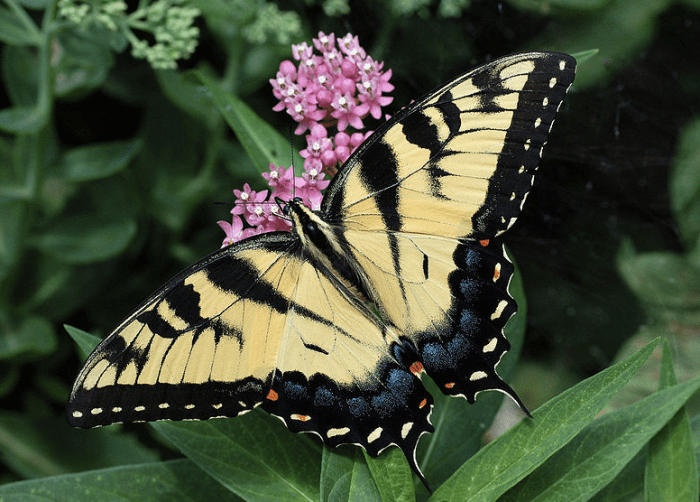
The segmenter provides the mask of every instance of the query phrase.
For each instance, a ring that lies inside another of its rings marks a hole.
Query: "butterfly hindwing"
[[[393,355],[398,337],[365,308],[341,283],[301,251],[291,233],[273,233],[230,246],[193,265],[152,296],[95,349],[75,382],[68,408],[68,419],[72,426],[91,427],[118,422],[197,419],[238,416],[260,405],[296,432],[314,432],[330,445],[356,443],[375,456],[390,444],[398,444],[410,459],[420,435],[433,429],[428,420],[433,398],[424,390],[418,378]]]

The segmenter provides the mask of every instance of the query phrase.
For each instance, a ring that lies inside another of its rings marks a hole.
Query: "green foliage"
[[[507,241],[521,268],[510,285],[520,309],[505,331],[513,347],[498,367],[524,397],[534,414],[485,447],[481,443],[504,401],[499,393],[481,393],[475,406],[443,395],[426,381],[437,402],[432,416],[435,432],[422,438],[416,457],[438,500],[570,501],[697,500],[700,427],[698,398],[700,355],[700,139],[700,66],[688,48],[700,43],[689,27],[700,24],[698,1],[516,0],[498,3],[451,0],[374,2],[229,0],[114,1],[98,0],[5,0],[0,3],[0,67],[3,95],[0,111],[0,431],[0,502],[19,500],[428,500],[429,494],[411,472],[400,450],[392,447],[374,460],[355,447],[322,448],[313,437],[290,434],[278,420],[258,411],[232,420],[109,427],[88,431],[69,429],[63,418],[65,400],[80,362],[103,335],[157,286],[185,266],[219,247],[223,236],[215,222],[228,217],[229,208],[211,202],[231,200],[231,190],[247,182],[259,189],[268,163],[301,166],[299,137],[290,147],[288,116],[274,113],[269,83],[283,59],[292,59],[289,44],[307,41],[319,31],[343,35],[351,28],[371,55],[392,69],[396,110],[436,85],[485,60],[519,50],[552,49],[581,55],[575,86],[563,106],[525,213]],[[526,380],[517,361],[521,348],[541,376]],[[659,337],[666,338],[663,352],[646,344]],[[534,394],[557,396],[537,407]],[[573,380],[580,382],[565,392],[552,391]]]

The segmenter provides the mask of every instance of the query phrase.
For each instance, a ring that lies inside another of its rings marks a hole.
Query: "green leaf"
[[[632,461],[628,463],[612,482],[611,482],[593,497],[591,498],[591,502],[622,502],[643,501],[643,483],[646,452],[644,448]]]
[[[143,502],[190,502],[200,500],[223,502],[237,502],[241,500],[208,476],[188,460],[173,460],[173,461],[134,465],[91,471],[0,485],[0,502],[45,502],[49,500],[56,502],[83,502],[87,500],[98,500],[104,502],[122,502],[129,500]]]
[[[142,141],[138,139],[132,140],[107,142],[74,148],[66,152],[61,160],[59,168],[63,171],[66,178],[71,181],[79,182],[109,177],[126,168],[139,152],[142,146]]]
[[[96,336],[75,327],[68,325],[63,325],[69,335],[78,346],[78,348],[83,360],[87,359],[87,358],[97,346],[101,342],[100,338]]]
[[[234,132],[260,173],[265,172],[271,162],[277,166],[288,165],[290,161],[290,144],[289,139],[279,133],[260,117],[249,107],[244,102],[223,90],[218,83],[204,73],[199,71],[194,73],[209,91],[216,106]],[[299,158],[295,155],[295,162],[299,163]]]
[[[145,447],[133,436],[124,434],[115,434],[108,429],[81,430],[70,428],[63,418],[44,419],[16,413],[0,412],[0,449],[3,461],[17,473],[25,477],[38,477],[56,475],[121,465],[157,461],[157,454]]]
[[[198,466],[225,486],[249,502],[274,500],[295,501],[310,501],[319,499],[319,488],[321,449],[309,436],[291,434],[279,420],[257,409],[244,416],[228,419],[181,423],[171,422],[159,422],[150,424]]]
[[[698,471],[692,438],[692,433],[689,419],[685,408],[681,408],[649,443],[645,473],[645,501],[650,502],[662,502],[671,500],[675,502],[695,502],[699,500],[700,494],[698,483]],[[662,356],[660,382],[659,389],[677,387],[671,356],[671,350],[667,340],[664,340]],[[653,415],[659,415],[659,410],[653,409],[649,411]]]
[[[91,215],[83,214],[77,214],[63,219],[46,232],[37,236],[34,242],[37,248],[49,254],[66,263],[83,264],[103,261],[118,255],[124,250],[135,236],[137,229],[136,221],[128,217],[115,214],[113,218],[106,218],[98,219]]]
[[[0,360],[5,360],[14,359],[20,357],[36,357],[50,354],[56,350],[57,344],[57,338],[52,325],[49,321],[42,317],[34,316],[29,316],[23,318],[18,326],[13,329],[4,330],[0,335]]]
[[[696,119],[684,128],[678,143],[674,164],[671,172],[669,189],[672,208],[683,239],[688,249],[692,249],[700,244],[698,240],[700,236],[700,119]]]
[[[31,108],[36,105],[40,85],[40,81],[38,62],[36,55],[36,49],[31,47],[6,46],[2,48],[2,70],[6,88],[10,101],[14,106]]]
[[[41,39],[37,37],[34,33],[30,31],[19,21],[18,17],[5,7],[0,6],[0,40],[8,45],[19,46],[37,45],[41,43]]]
[[[700,282],[700,270],[685,256],[670,252],[660,252],[637,254],[629,241],[624,241],[618,256],[619,271],[625,281],[635,294],[645,305],[650,314],[658,321],[680,321],[691,326],[700,321],[700,297],[697,293]]]
[[[120,44],[119,39],[123,37],[118,33],[94,25],[90,27],[77,27],[61,31],[57,38],[57,42],[60,46],[62,52],[53,69],[54,73],[54,90],[56,95],[62,97],[69,96],[73,97],[85,93],[102,85],[114,64],[112,49]]]
[[[557,500],[578,501],[588,500],[614,479],[646,444],[674,415],[700,387],[700,377],[652,395],[632,405],[604,415],[594,421],[569,443],[550,458],[525,480],[512,488],[498,501],[509,502],[523,502],[528,501],[545,502]],[[662,500],[683,500],[671,497]]]
[[[322,502],[360,502],[380,500],[380,497],[360,448],[348,446],[337,449],[324,446],[321,468],[320,496]]]
[[[154,73],[163,92],[174,104],[187,113],[200,120],[205,121],[209,119],[212,115],[214,110],[208,92],[203,92],[202,85],[198,82],[193,82],[191,78],[187,78],[187,74],[178,71],[163,70]]]
[[[413,502],[415,499],[415,494],[413,482],[413,473],[402,451],[397,447],[391,446],[382,452],[379,457],[373,458],[363,451],[368,466],[380,495],[383,502]]]
[[[571,440],[587,425],[592,421],[608,400],[618,392],[639,369],[658,343],[657,341],[647,345],[631,357],[582,382],[551,400],[533,413],[533,419],[525,419],[498,439],[482,449],[460,468],[458,472],[440,487],[434,494],[435,500],[491,501],[496,499],[530,473]]]
[[[37,131],[47,124],[50,115],[48,106],[40,105],[42,106],[17,106],[0,110],[0,130],[7,132],[16,134],[21,133],[25,134]]]

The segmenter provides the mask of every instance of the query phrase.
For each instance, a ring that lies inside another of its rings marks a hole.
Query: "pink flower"
[[[393,101],[393,97],[383,96],[379,90],[379,79],[375,77],[370,79],[365,79],[360,83],[357,84],[360,102],[366,104],[369,108],[369,112],[375,119],[379,119],[381,116],[381,108],[388,105]]]
[[[337,95],[331,104],[334,110],[330,115],[338,120],[338,131],[344,131],[349,124],[356,129],[362,129],[363,125],[361,117],[367,114],[369,110],[369,104],[357,105],[348,92],[344,95]]]
[[[302,198],[310,203],[312,210],[319,210],[323,196],[321,191],[325,189],[329,185],[330,181],[328,180],[324,180],[325,174],[314,169],[311,170],[302,174],[302,179],[304,180],[303,193]]]
[[[333,144],[331,139],[327,138],[327,131],[321,124],[313,127],[310,134],[306,136],[307,142],[307,148],[301,151],[300,155],[305,159],[304,164],[304,168],[307,172],[311,169],[315,169],[320,172],[325,167],[334,165],[337,161],[336,155],[333,150]]]
[[[252,190],[250,186],[246,182],[242,191],[240,190],[234,189],[233,192],[236,198],[234,202],[234,206],[232,210],[231,209],[231,214],[235,214],[239,215],[244,214],[246,210],[245,206],[250,200],[254,200],[257,195],[257,192]]]
[[[218,221],[217,223],[222,229],[225,232],[226,236],[223,241],[221,246],[222,248],[227,246],[242,239],[243,229],[243,222],[239,216],[234,215],[232,219],[232,224],[225,221]]]
[[[232,222],[218,222],[226,234],[224,245],[265,232],[291,229],[291,222],[281,214],[277,199],[288,202],[293,196],[300,197],[307,206],[314,210],[320,209],[324,191],[331,181],[325,177],[334,175],[338,168],[370,133],[360,131],[364,128],[363,119],[370,115],[375,118],[381,117],[382,109],[394,99],[386,95],[394,89],[389,82],[391,71],[382,72],[383,64],[368,56],[359,43],[358,37],[348,34],[341,38],[320,31],[311,46],[305,42],[292,46],[293,61],[287,60],[282,62],[274,79],[270,79],[273,95],[278,101],[272,110],[279,111],[285,110],[298,124],[294,134],[310,133],[306,135],[307,147],[300,152],[304,160],[304,172],[296,178],[292,169],[270,164],[268,172],[262,174],[271,190],[253,191],[247,183],[242,190],[234,190],[236,204],[232,210]],[[350,133],[345,131],[350,127],[357,131]]]
[[[317,50],[322,53],[328,52],[330,50],[334,50],[335,42],[335,34],[325,35],[325,32],[319,32],[318,39],[313,39],[313,43]]]
[[[353,37],[349,32],[346,36],[338,40],[338,44],[341,51],[352,58],[364,59],[366,56],[364,49],[360,46],[359,42],[359,38],[357,36]]]
[[[270,195],[269,200],[274,202],[275,198],[278,197],[284,200],[288,200],[290,198],[294,188],[294,176],[293,169],[290,168],[286,169],[282,166],[278,167],[274,166],[274,164],[270,164],[270,173],[262,173],[263,178],[265,178],[269,186],[274,189]],[[274,209],[276,208],[276,204],[274,204]]]

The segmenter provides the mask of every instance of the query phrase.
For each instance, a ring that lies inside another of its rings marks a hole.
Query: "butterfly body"
[[[514,223],[530,189],[554,116],[573,79],[576,63],[570,56],[553,53],[524,53],[497,60],[453,80],[397,114],[360,145],[331,182],[318,213],[306,208],[297,198],[282,203],[283,211],[292,222],[292,231],[258,235],[218,251],[189,267],[145,301],[95,349],[76,380],[68,406],[68,422],[82,428],[124,421],[202,419],[237,416],[259,406],[278,417],[294,432],[313,432],[330,445],[358,443],[374,456],[391,444],[399,446],[420,476],[414,453],[420,435],[433,430],[430,420],[433,400],[419,380],[425,371],[447,395],[463,396],[472,403],[480,391],[498,389],[521,403],[495,369],[509,345],[501,330],[517,308],[507,289],[514,270],[498,237]],[[365,301],[373,303],[382,318],[375,315]]]

